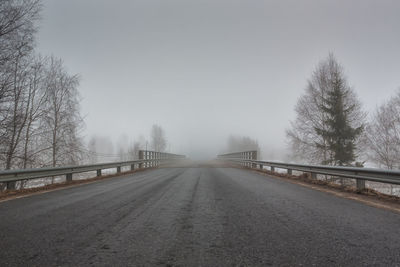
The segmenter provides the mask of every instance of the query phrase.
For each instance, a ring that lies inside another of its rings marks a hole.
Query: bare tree
[[[133,160],[138,159],[139,159],[139,150],[144,150],[146,147],[146,142],[147,144],[146,138],[142,135],[140,135],[131,145],[128,151],[128,152]]]
[[[141,143],[136,141],[136,142],[133,143],[133,145],[132,149],[131,154],[133,154],[133,159],[139,159],[139,150],[143,149],[142,145],[141,144]]]
[[[336,161],[333,141],[334,139],[323,133],[332,132],[332,112],[327,110],[326,103],[329,97],[335,92],[339,91],[341,96],[340,98],[342,109],[345,113],[343,120],[350,129],[361,129],[365,122],[366,114],[362,111],[361,104],[352,88],[349,86],[342,67],[337,62],[331,53],[326,60],[321,61],[308,82],[305,93],[299,99],[296,105],[295,110],[297,115],[295,120],[291,122],[291,127],[286,132],[289,144],[291,148],[294,159],[311,163],[326,164],[335,164]],[[359,154],[361,136],[359,133],[352,142],[355,145],[352,147],[355,159]]]
[[[28,112],[30,108],[30,103],[29,99],[30,95],[28,88],[29,59],[21,47],[19,55],[14,58],[12,62],[13,63],[11,71],[12,83],[10,83],[9,98],[7,102],[2,103],[3,107],[6,112],[3,116],[3,131],[1,140],[3,149],[2,154],[4,155],[5,169],[10,169],[13,165],[13,161],[16,157],[19,147],[21,143],[28,116]]]
[[[38,137],[42,132],[42,129],[38,126],[40,119],[44,114],[44,108],[47,98],[46,90],[44,90],[45,78],[45,67],[47,60],[47,58],[37,57],[32,64],[30,68],[27,101],[28,110],[23,143],[22,168],[33,167],[41,164],[35,160],[42,150],[42,148],[38,146],[36,141]]]
[[[15,56],[16,48],[23,46],[30,50],[33,48],[33,41],[36,30],[35,22],[39,19],[39,15],[41,7],[41,0],[1,0],[0,5],[0,65],[4,66],[5,62],[12,60]]]
[[[52,57],[48,59],[34,55],[36,25],[41,7],[41,0],[2,0],[0,4],[0,164],[3,168],[8,169],[17,167],[22,168],[51,165],[74,164],[78,163],[82,155],[82,141],[80,135],[83,125],[83,121],[80,115],[79,96],[77,89],[80,79],[75,75],[69,75],[65,70],[61,60]],[[6,187],[14,188],[16,183],[9,183]]]
[[[140,144],[138,141],[134,141],[129,144],[127,151],[127,160],[134,160],[138,159],[138,151],[141,149]]]
[[[247,136],[233,136],[231,135],[228,140],[227,144],[227,148],[226,151],[229,152],[237,152],[250,151],[254,151],[254,150],[258,152],[258,154],[260,153],[260,149],[259,145],[257,141]]]
[[[109,162],[118,159],[119,155],[118,154],[114,154],[114,146],[112,141],[109,137],[93,135],[90,139],[88,145],[88,150],[87,152],[89,156],[92,163]]]
[[[34,34],[36,31],[35,23],[39,18],[39,12],[41,7],[40,0],[2,0],[0,3],[0,124],[4,120],[5,114],[10,111],[4,106],[8,101],[12,101],[12,91],[14,79],[15,67],[15,62],[19,62],[24,57],[30,54],[34,45]]]
[[[151,141],[152,149],[157,152],[164,152],[166,148],[167,142],[164,131],[161,126],[155,124],[152,126],[151,135]]]
[[[28,76],[30,62],[34,45],[34,35],[36,31],[36,27],[35,23],[39,18],[40,4],[40,0],[4,0],[0,2],[0,164],[6,169],[13,168],[21,163],[21,154],[24,132],[30,106],[29,98],[31,95],[29,91]],[[7,188],[15,188],[15,182],[11,182],[7,184]]]
[[[77,164],[80,160],[82,156],[82,142],[80,135],[83,125],[83,120],[80,114],[80,102],[79,95],[77,88],[79,80],[77,75],[69,75],[64,68],[61,60],[54,57],[49,58],[49,64],[46,76],[46,88],[47,100],[45,108],[45,114],[41,121],[41,127],[46,130],[41,139],[42,144],[46,152],[44,158],[46,165],[57,166],[68,164]]]
[[[96,149],[97,151],[97,141],[95,137],[96,136],[92,136],[89,141],[88,144],[88,151],[89,163],[94,164],[99,162],[97,156]]]
[[[117,151],[118,157],[120,161],[124,161],[128,160],[128,153],[129,145],[128,136],[124,134],[122,135],[120,135],[117,141]]]
[[[367,128],[367,138],[369,149],[369,153],[370,159],[380,167],[383,167],[389,169],[400,168],[400,89],[397,95],[386,102],[376,109]]]

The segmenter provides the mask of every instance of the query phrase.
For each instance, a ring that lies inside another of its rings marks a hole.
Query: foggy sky
[[[53,54],[62,58],[70,73],[79,73],[81,77],[82,112],[86,122],[85,136],[89,137],[93,134],[110,136],[115,140],[124,134],[133,140],[141,134],[148,135],[152,124],[157,123],[165,129],[172,152],[183,153],[195,158],[213,156],[224,149],[227,137],[231,134],[249,136],[258,140],[261,146],[264,159],[282,159],[285,147],[285,129],[295,117],[294,109],[297,99],[303,92],[307,81],[318,62],[333,52],[344,67],[350,83],[358,94],[366,110],[370,112],[378,105],[395,93],[400,86],[400,1],[298,1],[226,0],[192,1],[72,0],[45,0],[38,36],[38,51],[44,54]]]

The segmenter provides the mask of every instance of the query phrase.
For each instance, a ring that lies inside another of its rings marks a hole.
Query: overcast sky
[[[112,137],[116,141],[123,133],[133,140],[141,134],[148,135],[152,124],[157,123],[165,129],[172,152],[183,153],[193,157],[213,156],[222,150],[229,135],[246,135],[258,140],[264,153],[264,159],[278,159],[285,146],[285,130],[295,116],[294,109],[297,99],[303,92],[307,81],[318,62],[332,52],[344,67],[350,83],[358,94],[366,110],[370,112],[378,105],[395,93],[400,84],[400,1],[367,0],[353,1],[307,1],[217,0],[201,1],[145,0],[141,1],[125,0],[45,0],[38,40],[38,51],[44,54],[52,54],[62,58],[70,73],[78,73],[81,77],[82,112],[85,116],[86,126],[85,135],[89,137],[94,134]]]

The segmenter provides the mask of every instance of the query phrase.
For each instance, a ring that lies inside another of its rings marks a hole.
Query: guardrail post
[[[121,166],[117,166],[117,173],[121,173]]]
[[[66,180],[67,182],[71,182],[72,180],[72,173],[68,173],[67,175],[66,173]]]
[[[287,169],[287,173],[288,175],[292,175],[292,169]]]
[[[316,180],[317,178],[317,173],[312,172],[310,173],[311,175],[311,179]]]
[[[257,160],[257,151],[253,151],[251,152],[250,153],[252,161],[253,160]],[[253,163],[253,168],[256,168],[256,163]]]
[[[149,168],[152,167],[152,160],[151,162],[152,157],[152,153],[150,152],[148,152],[148,159],[151,161],[148,162],[148,166]]]
[[[16,182],[14,181],[9,181],[11,182],[7,182],[7,190],[15,190],[16,186]]]
[[[148,163],[148,167],[151,168],[153,163],[152,160],[152,152],[148,152],[148,157],[146,158],[150,160]]]
[[[271,166],[271,172],[275,172],[275,167],[273,166]]]
[[[263,169],[263,165],[261,164],[259,164],[259,168],[262,170]]]
[[[97,177],[101,176],[102,175],[102,171],[103,170],[99,169],[97,171]]]
[[[139,152],[139,160],[143,160],[144,158],[143,152],[141,149]],[[143,163],[139,163],[139,167],[138,165],[139,169],[143,168]]]
[[[357,190],[361,190],[365,189],[365,180],[363,179],[356,179],[356,182]]]
[[[132,172],[135,168],[135,164],[131,164],[131,170]]]

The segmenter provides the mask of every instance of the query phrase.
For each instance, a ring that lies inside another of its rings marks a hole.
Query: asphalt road
[[[0,203],[0,266],[226,266],[374,266],[400,266],[400,214],[368,206],[364,204],[245,170],[226,168],[168,168],[144,171],[131,175],[13,200]]]

